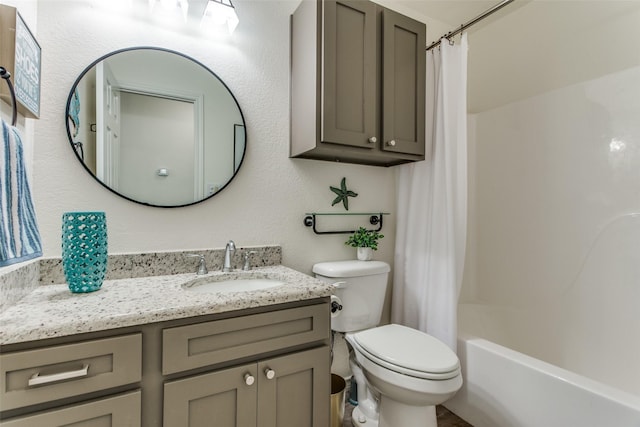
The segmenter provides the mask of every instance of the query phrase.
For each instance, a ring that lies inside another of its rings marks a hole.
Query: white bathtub
[[[510,291],[510,296],[497,292],[478,289],[478,298],[459,304],[458,310],[459,352],[463,370],[464,386],[456,397],[445,405],[476,427],[640,427],[640,213],[630,213],[613,218],[598,232],[575,273],[566,273],[564,282],[542,283],[534,289],[517,282],[500,289]]]
[[[463,387],[454,398],[446,403],[446,407],[476,427],[640,427],[640,397],[573,373],[481,338],[466,336],[458,340],[458,351],[462,366],[464,382]]]

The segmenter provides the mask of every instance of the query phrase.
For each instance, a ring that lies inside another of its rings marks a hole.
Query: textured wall
[[[308,273],[313,263],[326,260],[354,258],[354,251],[342,244],[346,236],[317,236],[302,224],[303,213],[313,211],[343,211],[341,206],[330,207],[333,195],[328,186],[338,184],[344,175],[348,185],[360,195],[350,203],[350,211],[384,211],[393,213],[395,209],[395,174],[393,169],[288,159],[289,129],[289,17],[298,2],[244,1],[236,5],[241,22],[235,33],[226,40],[202,37],[195,31],[165,29],[136,18],[110,14],[88,2],[39,1],[39,39],[43,49],[43,115],[36,128],[35,179],[36,208],[42,232],[45,256],[60,256],[60,216],[66,210],[105,210],[108,218],[110,252],[119,253],[223,247],[228,239],[234,239],[238,245],[278,244],[282,246],[284,264]],[[176,209],[151,208],[129,202],[110,193],[92,179],[76,160],[67,140],[64,118],[65,102],[75,79],[92,60],[115,49],[141,45],[158,46],[180,51],[200,61],[216,72],[234,93],[244,113],[248,136],[248,151],[239,174],[227,188],[210,200],[194,206]],[[384,232],[387,236],[377,254],[378,259],[392,262],[395,222],[392,214],[385,222]]]

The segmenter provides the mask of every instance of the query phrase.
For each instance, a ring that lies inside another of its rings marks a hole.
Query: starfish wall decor
[[[336,205],[337,203],[342,202],[345,209],[348,210],[348,197],[356,197],[359,195],[352,191],[347,189],[346,184],[346,179],[344,176],[341,181],[340,188],[335,188],[337,187],[330,186],[330,190],[338,196],[332,201],[332,206]]]

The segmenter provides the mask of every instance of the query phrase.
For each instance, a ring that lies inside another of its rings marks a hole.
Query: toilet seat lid
[[[355,334],[353,338],[360,349],[364,351],[366,357],[394,371],[425,378],[443,379],[453,377],[459,374],[459,361],[456,354],[446,345],[432,336],[420,331],[400,325],[392,324],[366,330]]]

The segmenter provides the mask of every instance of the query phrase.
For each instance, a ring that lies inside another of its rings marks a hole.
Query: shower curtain
[[[397,212],[398,210],[392,309],[392,321],[424,331],[439,339],[455,351],[457,335],[457,304],[461,286],[465,255],[467,216],[467,107],[466,101],[467,74],[467,36],[463,34],[459,43],[454,45],[444,38],[438,50],[427,52],[427,134],[432,130],[432,154],[424,161],[398,166]]]

